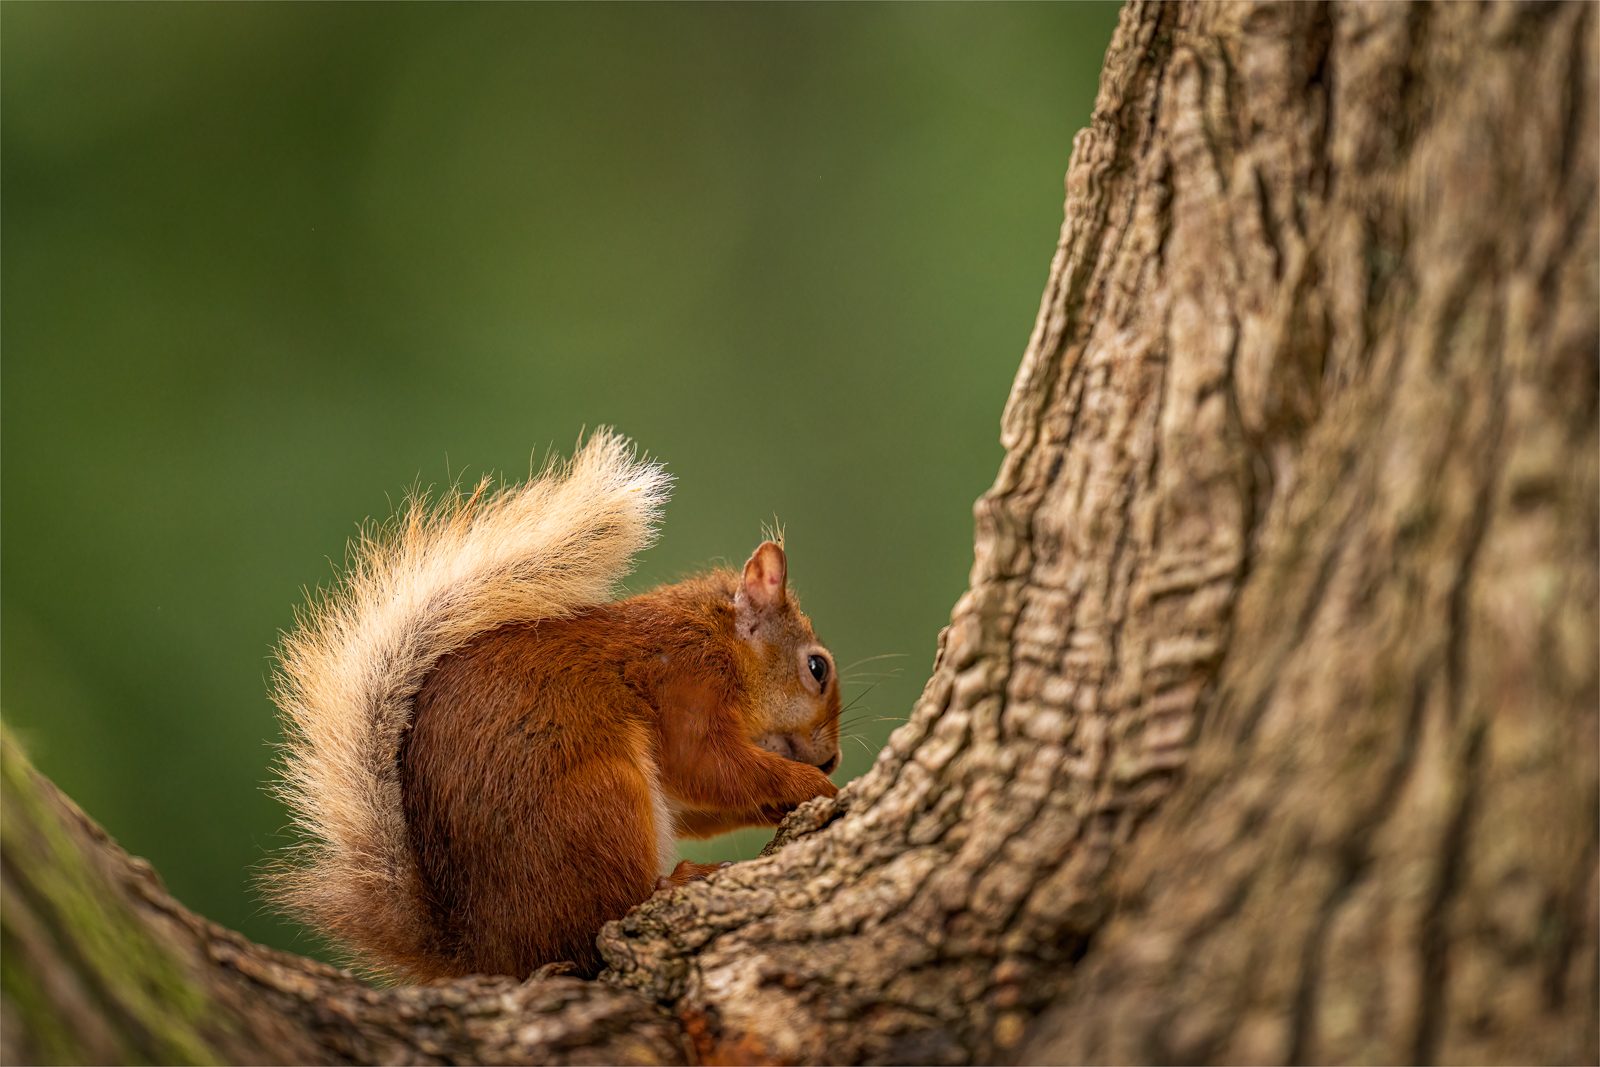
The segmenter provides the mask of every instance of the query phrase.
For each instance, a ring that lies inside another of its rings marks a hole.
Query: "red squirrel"
[[[268,894],[288,912],[318,927],[372,973],[427,981],[483,972],[524,977],[546,962],[570,961],[590,974],[600,966],[594,935],[658,888],[705,876],[713,866],[675,860],[675,840],[776,823],[799,803],[837,793],[828,776],[839,764],[839,684],[834,663],[789,588],[783,546],[764,541],[739,572],[721,569],[626,599],[610,600],[612,589],[653,535],[671,481],[660,465],[638,459],[623,437],[600,431],[567,463],[518,486],[451,496],[435,507],[414,500],[391,531],[362,537],[341,580],[283,640],[274,694],[286,726],[278,792],[291,809],[302,841],[268,876]]]

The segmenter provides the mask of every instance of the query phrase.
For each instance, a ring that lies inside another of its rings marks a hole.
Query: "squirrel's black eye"
[[[811,655],[808,659],[808,669],[814,678],[820,686],[825,686],[828,677],[829,667],[826,659],[817,655]]]

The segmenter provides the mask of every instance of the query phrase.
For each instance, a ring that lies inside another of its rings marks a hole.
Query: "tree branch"
[[[531,980],[481,978],[423,987],[375,989],[340,970],[251,943],[183,909],[164,891],[150,866],[123,853],[91,820],[32,769],[8,736],[0,740],[4,809],[4,862],[0,867],[5,958],[5,1021],[0,1057],[7,1063],[431,1063],[670,1064],[683,1063],[686,1051],[679,1026],[658,1007],[623,989],[561,976]]]

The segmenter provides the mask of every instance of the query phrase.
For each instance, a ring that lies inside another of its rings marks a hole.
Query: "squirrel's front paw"
[[[837,786],[816,768],[806,768],[810,773],[806,775],[803,790],[797,792],[793,799],[766,804],[760,810],[764,818],[772,825],[776,825],[799,805],[818,797],[835,797],[839,791]]]
[[[799,802],[771,804],[765,805],[758,810],[767,825],[776,826],[780,823],[801,804],[818,797],[833,797],[838,792],[835,787],[827,792],[820,792]]]

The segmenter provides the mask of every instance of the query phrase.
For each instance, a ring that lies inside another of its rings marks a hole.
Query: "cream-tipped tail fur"
[[[276,792],[289,806],[300,842],[266,876],[267,893],[278,906],[319,928],[369,971],[399,976],[416,971],[429,953],[420,882],[406,835],[396,759],[421,681],[440,659],[481,633],[509,623],[562,616],[610,598],[636,554],[651,543],[672,481],[661,465],[639,458],[625,437],[600,429],[566,463],[550,465],[524,484],[494,489],[485,479],[468,495],[454,490],[436,504],[414,496],[392,524],[363,534],[352,546],[343,579],[304,611],[280,647],[274,694],[286,731]]]

